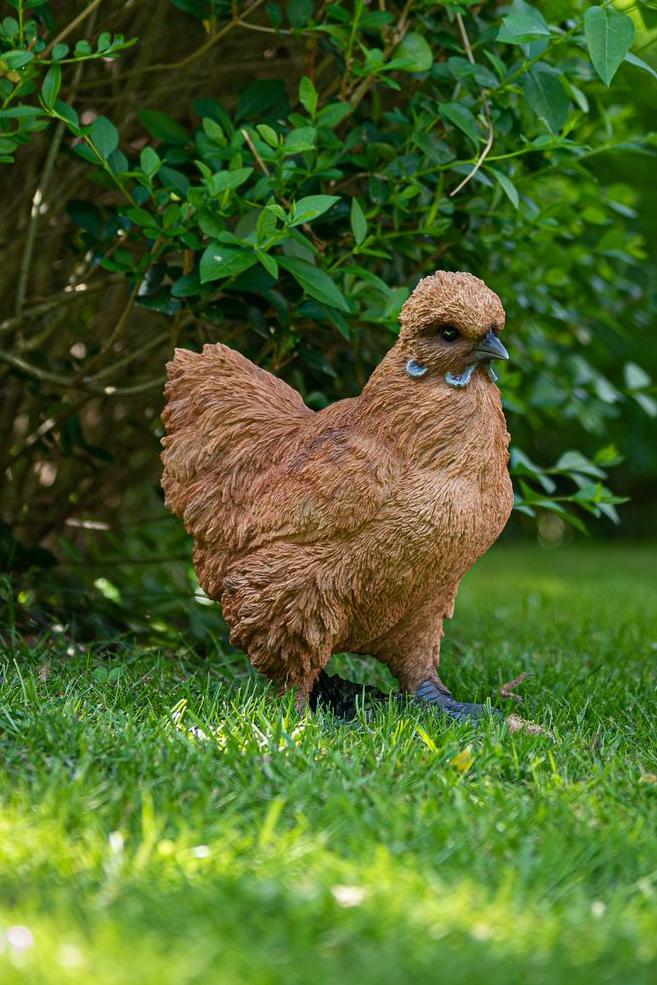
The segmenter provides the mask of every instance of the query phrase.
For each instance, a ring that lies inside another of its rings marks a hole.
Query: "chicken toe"
[[[432,705],[445,714],[461,722],[468,721],[477,723],[491,717],[501,720],[503,716],[499,711],[486,705],[456,701],[447,690],[442,688],[434,680],[426,680],[414,691],[414,699],[420,703]]]

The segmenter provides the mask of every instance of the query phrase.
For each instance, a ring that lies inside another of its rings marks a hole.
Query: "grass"
[[[226,679],[231,664],[220,657],[210,667],[188,655],[125,648],[110,655],[80,650],[69,656],[62,635],[5,651],[0,688],[0,980],[2,984],[191,985],[222,983],[440,983],[654,983],[657,977],[657,762],[655,678],[657,568],[652,550],[594,546],[553,552],[500,546],[465,581],[443,651],[444,676],[460,699],[494,696],[502,682],[530,670],[521,713],[552,728],[557,741],[515,734],[493,723],[478,731],[414,709],[383,706],[373,720],[346,727],[326,715],[298,716],[285,700],[268,699],[260,682],[248,675]],[[378,682],[382,677],[374,666],[340,657],[335,667]]]

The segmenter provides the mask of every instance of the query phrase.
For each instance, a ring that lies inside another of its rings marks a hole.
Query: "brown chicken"
[[[490,361],[509,357],[499,338],[506,317],[500,300],[481,280],[467,273],[440,272],[422,279],[402,309],[400,338],[372,374],[361,394],[313,413],[295,390],[223,344],[206,345],[201,354],[178,349],[167,370],[163,483],[168,507],[181,517],[194,539],[194,562],[201,585],[210,598],[220,601],[235,644],[245,649],[253,665],[283,689],[296,687],[300,705],[306,700],[333,651],[370,654],[387,664],[402,689],[458,718],[478,717],[484,706],[456,702],[437,674],[444,618],[451,618],[460,578],[499,536],[511,512],[513,497],[507,466],[509,438]]]

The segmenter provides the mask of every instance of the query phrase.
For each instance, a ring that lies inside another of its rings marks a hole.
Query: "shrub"
[[[174,559],[186,553],[159,513],[158,423],[164,362],[174,346],[223,340],[294,384],[313,408],[358,391],[396,333],[398,312],[418,276],[441,267],[476,271],[501,295],[507,308],[513,359],[501,382],[512,433],[518,510],[583,525],[577,510],[616,519],[616,498],[605,485],[606,469],[620,459],[604,434],[623,401],[631,398],[654,416],[653,381],[639,364],[609,365],[599,341],[629,324],[641,332],[655,312],[654,274],[635,226],[635,190],[616,179],[602,186],[596,166],[601,155],[647,152],[655,136],[641,134],[631,104],[608,97],[607,89],[621,67],[630,85],[653,84],[654,69],[631,52],[637,18],[605,6],[548,2],[539,8],[517,0],[508,8],[460,3],[321,4],[306,0],[231,5],[223,0],[174,0],[138,17],[123,3],[89,7],[57,25],[50,3],[12,0],[13,13],[0,24],[0,159],[8,169],[4,214],[17,209],[5,270],[5,319],[0,325],[5,408],[15,423],[2,448],[12,481],[4,499],[4,540],[11,564],[29,568],[55,557],[94,575],[111,608],[116,601],[106,560],[147,562],[163,552]],[[181,55],[179,36],[196,34],[196,47]],[[180,592],[189,592],[189,576],[177,568]]]

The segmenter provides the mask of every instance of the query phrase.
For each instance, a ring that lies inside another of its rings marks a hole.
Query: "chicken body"
[[[179,350],[170,364],[166,394],[163,485],[168,506],[182,518],[195,541],[194,560],[200,583],[209,596],[220,601],[234,643],[245,649],[254,666],[283,688],[295,687],[303,700],[333,651],[367,652],[388,664],[404,691],[415,691],[424,681],[440,682],[437,673],[443,619],[451,617],[460,578],[497,538],[511,513],[512,493],[507,468],[508,439],[499,392],[483,364],[477,363],[466,385],[449,385],[445,369],[461,370],[474,347],[504,313],[496,296],[471,275],[439,274],[422,282],[405,307],[399,341],[377,368],[359,397],[341,401],[315,414],[294,390],[224,345],[205,346],[202,355]],[[462,316],[468,323],[457,337],[463,351],[444,341],[431,349],[448,316],[450,328]],[[460,288],[462,315],[442,312],[453,291]],[[409,360],[420,360],[421,376],[409,375]]]

